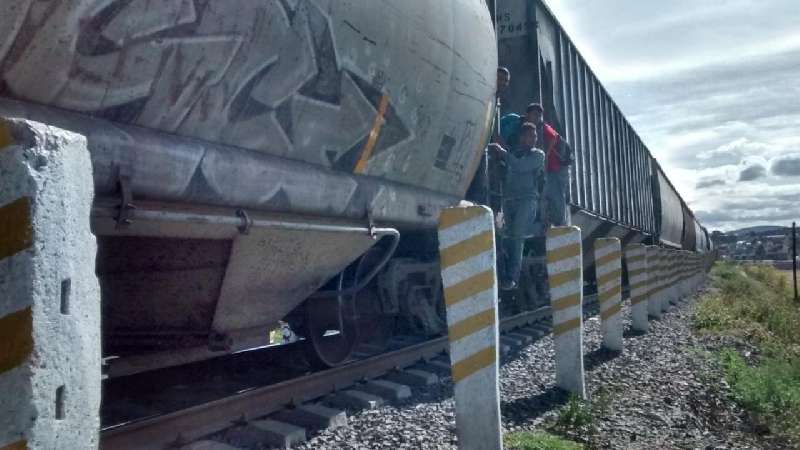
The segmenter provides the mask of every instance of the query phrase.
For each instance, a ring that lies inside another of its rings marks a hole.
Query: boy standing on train
[[[504,215],[503,238],[503,257],[505,261],[500,287],[504,290],[516,289],[519,279],[525,240],[532,235],[532,226],[535,222],[540,198],[544,183],[545,153],[534,147],[537,140],[536,126],[531,123],[524,123],[520,126],[517,144],[508,152],[499,145],[493,143],[490,148],[496,158],[504,160],[506,164],[506,172],[503,184],[503,209]]]
[[[570,176],[569,167],[572,163],[572,151],[567,142],[548,124],[544,120],[543,108],[540,104],[534,103],[528,106],[525,118],[536,125],[539,139],[537,143],[538,147],[544,149],[546,156],[546,178],[544,190],[545,218],[549,226],[562,226],[570,224],[570,216],[567,206],[567,200]]]

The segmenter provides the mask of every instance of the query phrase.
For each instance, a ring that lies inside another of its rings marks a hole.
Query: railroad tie
[[[556,368],[556,385],[585,399],[586,395],[584,377],[582,334],[583,272],[581,231],[578,227],[568,226],[549,228],[546,237],[547,267],[552,313]]]
[[[482,206],[458,206],[442,210],[439,225],[440,259],[447,318],[451,368],[453,378],[458,442],[461,449],[502,449],[498,379],[498,333],[496,263],[493,214],[489,208]]]
[[[603,347],[610,350],[620,352],[623,348],[623,327],[621,313],[621,244],[618,238],[612,237],[610,238],[599,238],[595,240],[594,245],[595,269],[599,308],[600,312]]]
[[[646,246],[645,251],[645,262],[647,270],[648,290],[647,299],[647,307],[648,315],[657,319],[662,316],[661,311],[660,298],[661,276],[659,247],[655,246]]]
[[[96,246],[89,222],[93,191],[92,166],[84,137],[27,120],[0,118],[0,270],[0,390],[4,396],[0,406],[0,449],[51,448],[96,448],[98,444],[100,393],[100,288],[94,273]]]
[[[625,250],[625,256],[630,292],[630,298],[632,325],[633,329],[640,332],[645,332],[649,331],[647,302],[648,298],[648,280],[646,254],[646,249],[644,244],[629,244]]]

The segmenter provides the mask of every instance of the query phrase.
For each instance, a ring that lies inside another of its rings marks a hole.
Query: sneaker
[[[512,280],[505,280],[500,283],[500,289],[506,291],[515,289],[517,287],[517,283]]]

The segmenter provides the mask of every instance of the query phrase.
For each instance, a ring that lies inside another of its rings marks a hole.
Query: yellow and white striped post
[[[646,246],[645,252],[646,254],[646,262],[648,278],[648,299],[647,303],[648,315],[657,318],[661,318],[661,303],[660,294],[661,278],[660,257],[659,248],[656,246]]]
[[[440,259],[447,319],[456,412],[456,420],[459,449],[502,449],[502,442],[498,379],[498,305],[493,213],[486,206],[458,206],[442,210],[439,225],[439,237]]]
[[[100,367],[100,292],[95,273],[96,240],[90,231],[90,214],[93,192],[92,166],[84,137],[21,119],[0,119],[0,449],[97,448],[98,442],[101,372]]]
[[[623,351],[623,327],[621,313],[621,292],[622,288],[621,271],[621,244],[619,238],[599,238],[594,241],[595,268],[603,341],[603,347],[613,351]]]
[[[680,252],[679,275],[679,282],[681,297],[686,297],[690,295],[691,291],[689,281],[691,261],[692,252],[684,250]]]
[[[586,398],[584,375],[582,331],[583,271],[581,230],[574,226],[550,227],[546,235],[547,266],[553,325],[553,338],[555,346],[556,374],[556,386]]]
[[[648,297],[648,279],[646,253],[646,247],[642,244],[629,244],[625,250],[625,257],[627,268],[630,296],[632,327],[635,331],[647,332],[649,328],[647,303]]]
[[[669,309],[669,304],[672,294],[671,290],[672,284],[672,261],[670,257],[670,250],[666,248],[663,248],[658,251],[661,255],[661,312],[664,313]]]
[[[669,248],[665,248],[661,250],[664,252],[664,300],[661,304],[662,311],[667,311],[675,296],[675,267],[673,259],[673,250]]]

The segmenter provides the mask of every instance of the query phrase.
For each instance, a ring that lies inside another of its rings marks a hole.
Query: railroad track
[[[368,384],[379,378],[398,373],[419,363],[438,365],[440,369],[450,369],[447,357],[448,340],[445,336],[360,360],[338,367],[305,375],[262,387],[253,388],[233,395],[169,413],[117,425],[107,426],[101,430],[101,448],[119,450],[166,448],[179,448],[209,435],[277,413],[296,417],[300,425],[310,429],[326,427],[312,422],[325,420],[308,415],[330,413],[328,420],[339,423],[347,419],[342,410],[338,418],[334,409],[317,406],[317,402],[330,395],[349,388],[370,391]],[[502,350],[505,354],[512,346],[526,344],[532,341],[535,336],[514,330],[538,325],[538,338],[549,332],[550,307],[546,306],[503,319],[500,324]],[[378,386],[388,390],[401,384],[382,381]],[[585,296],[584,305],[594,304],[595,296]],[[306,410],[308,404],[315,405]]]

